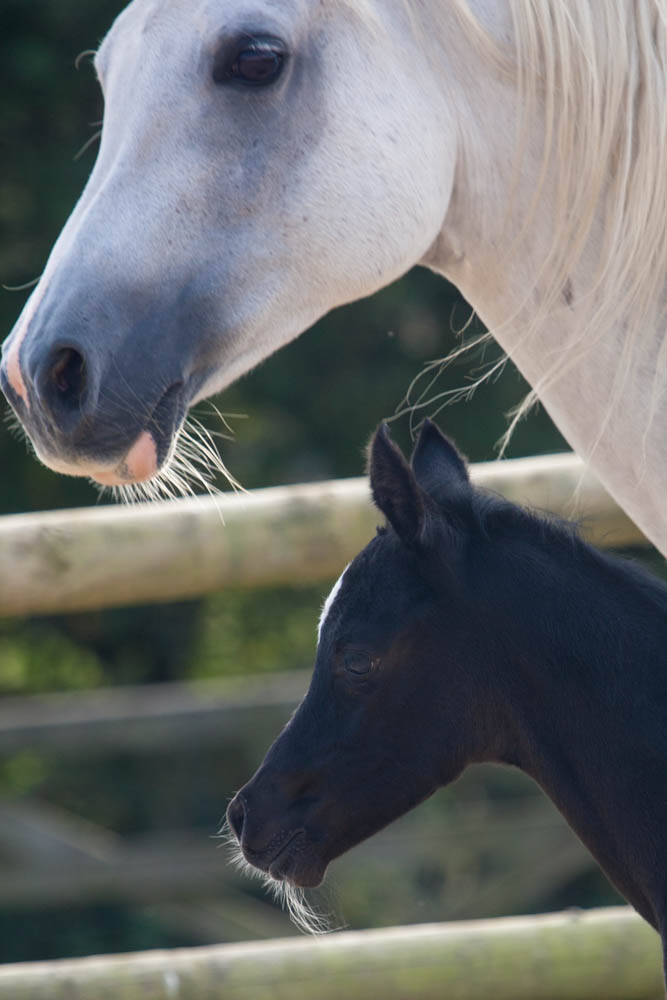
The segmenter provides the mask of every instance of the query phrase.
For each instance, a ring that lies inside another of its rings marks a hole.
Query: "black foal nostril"
[[[244,824],[245,814],[243,803],[239,795],[237,795],[228,806],[227,813],[227,820],[239,843],[242,837]]]
[[[48,372],[48,377],[52,388],[56,390],[60,397],[62,403],[77,405],[82,399],[85,389],[86,379],[84,358],[79,352],[72,348],[60,348],[51,360],[51,366]]]

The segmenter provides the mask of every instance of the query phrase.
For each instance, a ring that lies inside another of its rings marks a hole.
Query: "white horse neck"
[[[667,256],[667,173],[661,168],[667,136],[667,2],[621,5],[553,0],[541,5],[486,1],[476,5],[481,30],[490,25],[498,45],[498,58],[482,52],[474,28],[464,33],[470,47],[444,48],[448,91],[455,79],[463,88],[454,97],[459,109],[459,159],[454,194],[439,238],[423,261],[456,284],[533,387],[530,399],[538,396],[562,432],[652,542],[667,555],[667,342],[665,335]]]

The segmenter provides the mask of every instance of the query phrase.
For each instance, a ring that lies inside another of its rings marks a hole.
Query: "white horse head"
[[[2,385],[44,461],[53,468],[114,484],[149,479],[167,460],[189,404],[225,386],[335,306],[370,293],[421,262],[457,283],[531,383],[568,439],[592,464],[619,501],[657,543],[667,550],[665,427],[667,423],[667,349],[663,332],[667,265],[667,177],[663,168],[667,128],[667,0],[625,5],[581,0],[388,0],[196,0],[134,0],[117,20],[96,57],[106,105],[100,152],[87,187],[54,249],[43,276],[3,349]]]
[[[168,456],[171,440],[192,401],[220,389],[302,331],[332,307],[370,293],[396,278],[424,255],[438,235],[448,205],[456,156],[456,135],[429,62],[405,61],[404,39],[411,28],[404,10],[381,24],[353,2],[337,0],[323,4],[261,0],[209,0],[195,7],[184,0],[135,0],[117,20],[97,55],[96,64],[105,97],[104,126],[98,160],[82,197],[56,245],[43,276],[5,349],[8,393],[29,430],[41,458],[54,468],[107,482],[151,476]]]

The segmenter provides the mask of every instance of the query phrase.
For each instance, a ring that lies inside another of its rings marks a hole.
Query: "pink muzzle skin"
[[[18,326],[14,331],[12,343],[5,356],[4,362],[6,375],[12,390],[21,400],[28,410],[30,410],[30,400],[20,364],[20,350],[39,306],[44,297],[48,285],[48,281],[42,280],[31,296],[26,304],[18,322]]]
[[[147,431],[143,431],[127,454],[124,460],[113,469],[109,470],[96,471],[88,473],[96,482],[106,486],[118,486],[146,481],[154,477],[158,471],[158,464],[157,447],[153,436]]]
[[[19,353],[21,344],[28,330],[28,325],[26,324],[18,337],[15,337],[5,357],[5,373],[11,388],[18,398],[19,397],[29,411],[30,408],[30,402],[20,365]]]
[[[36,446],[35,450],[38,458],[50,469],[64,475],[89,478],[104,486],[117,486],[128,485],[152,479],[159,472],[156,443],[149,431],[143,431],[122,461],[110,468],[103,468],[87,463],[72,464],[44,453]]]

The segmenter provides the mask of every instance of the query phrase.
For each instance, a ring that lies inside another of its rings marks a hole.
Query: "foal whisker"
[[[286,882],[277,880],[253,867],[246,860],[236,837],[225,818],[216,836],[228,853],[229,862],[243,874],[261,881],[265,888],[288,914],[291,921],[302,932],[313,935],[320,935],[340,929],[332,926],[330,914],[318,912],[306,897],[305,890]]]

